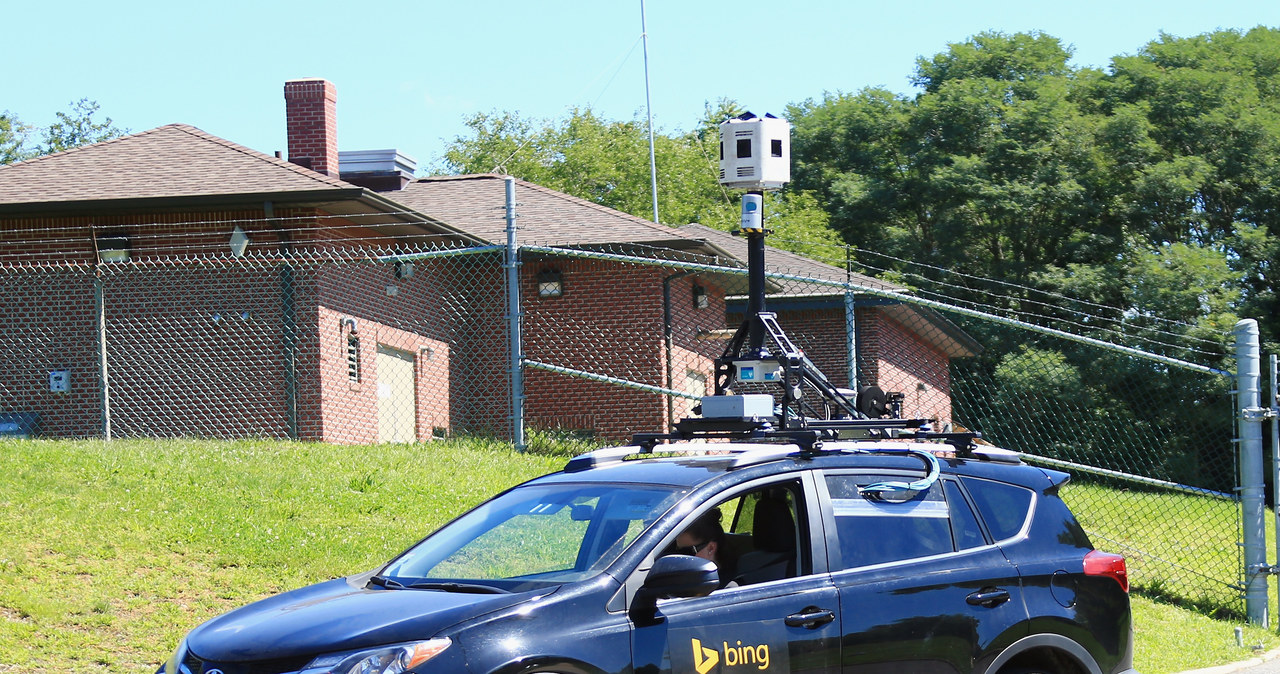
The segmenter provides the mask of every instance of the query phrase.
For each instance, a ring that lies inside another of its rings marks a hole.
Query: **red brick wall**
[[[836,308],[780,311],[778,317],[779,323],[791,339],[836,387],[848,387],[848,363],[846,342],[847,334],[845,310],[843,306]]]
[[[396,278],[391,264],[355,264],[325,267],[319,274],[318,309],[313,329],[317,335],[318,358],[306,378],[320,386],[319,407],[306,407],[306,415],[319,417],[322,429],[316,439],[333,442],[360,443],[376,442],[378,435],[378,386],[390,384],[377,370],[377,346],[382,345],[414,354],[415,426],[418,440],[431,440],[434,428],[450,428],[450,348],[447,342],[449,318],[443,311],[440,262],[417,262],[412,278]],[[360,382],[351,382],[348,376],[346,318],[355,321],[359,338]]]
[[[930,419],[944,423],[951,423],[951,395],[948,356],[924,342],[919,335],[886,316],[881,318],[880,329],[882,349],[879,355],[879,386],[886,391],[898,391],[904,393],[903,417]]]
[[[0,269],[0,313],[6,324],[0,344],[0,413],[31,412],[38,414],[42,434],[64,436],[87,436],[100,431],[100,406],[96,325],[92,276],[82,267],[61,266],[38,271]],[[50,393],[49,372],[53,370],[69,370],[71,390],[67,393]]]
[[[581,259],[530,259],[522,267],[522,299],[526,358],[665,388],[667,384],[663,328],[662,281],[672,270]],[[599,437],[626,439],[634,432],[662,430],[666,426],[667,408],[665,396],[529,368],[525,369],[526,417],[531,428],[594,429]],[[718,329],[723,323],[723,292],[709,281],[697,281],[708,289],[710,307],[696,310],[692,308],[692,278],[672,280],[673,368],[676,389],[684,389],[687,370],[711,372],[708,357],[719,354],[719,344],[698,337],[701,332]],[[540,298],[537,293],[537,274],[550,268],[561,272],[565,293],[559,298]]]

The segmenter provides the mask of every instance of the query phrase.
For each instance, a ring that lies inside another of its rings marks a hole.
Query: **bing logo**
[[[698,674],[706,674],[718,664],[719,660],[719,655],[716,650],[703,647],[701,643],[698,639],[694,638],[692,641],[695,668]]]
[[[699,674],[709,674],[722,660],[725,667],[734,667],[746,665],[754,665],[757,670],[767,670],[770,663],[769,649],[767,645],[743,645],[741,641],[732,646],[723,641],[721,650],[705,647],[699,639],[693,637],[692,644],[695,671]]]

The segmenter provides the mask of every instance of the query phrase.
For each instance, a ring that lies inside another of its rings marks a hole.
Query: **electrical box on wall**
[[[729,187],[744,189],[778,189],[790,180],[790,125],[786,120],[767,114],[762,119],[749,112],[720,124],[720,147],[719,182]]]
[[[49,390],[53,393],[67,393],[70,389],[70,370],[54,370],[49,372]]]

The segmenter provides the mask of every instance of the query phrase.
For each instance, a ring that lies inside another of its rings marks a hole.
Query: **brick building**
[[[412,162],[395,151],[341,153],[336,148],[336,89],[324,80],[301,80],[285,83],[288,161],[176,124],[0,168],[0,315],[9,318],[0,352],[0,422],[19,420],[34,432],[53,436],[124,435],[148,436],[291,437],[337,442],[420,441],[451,432],[504,432],[509,421],[505,285],[498,250],[455,258],[434,253],[504,242],[505,180],[495,174],[414,179]],[[711,361],[723,348],[723,328],[742,286],[740,279],[600,260],[526,256],[520,270],[525,357],[535,365],[526,370],[527,422],[534,427],[607,430],[611,436],[658,428],[687,413],[688,403],[644,391],[555,372],[556,367],[598,373],[637,385],[699,393],[708,390]],[[521,242],[644,254],[663,249],[742,259],[711,231],[669,228],[529,183],[516,181]],[[889,318],[880,331],[867,319],[865,341],[899,342],[964,356],[912,331],[912,321]],[[842,331],[845,322],[816,304],[804,319],[808,332]],[[875,364],[885,376],[911,366],[881,358]],[[831,337],[814,342],[814,355],[839,341]],[[919,378],[934,381],[947,373],[942,369]]]

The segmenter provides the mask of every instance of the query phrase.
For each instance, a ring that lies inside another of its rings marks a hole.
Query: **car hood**
[[[365,588],[366,575],[345,579],[335,579],[264,599],[213,619],[196,628],[187,636],[187,647],[192,654],[206,661],[237,662],[307,656],[432,637],[444,628],[464,620],[541,596],[547,592],[511,594],[477,594],[422,590]]]

